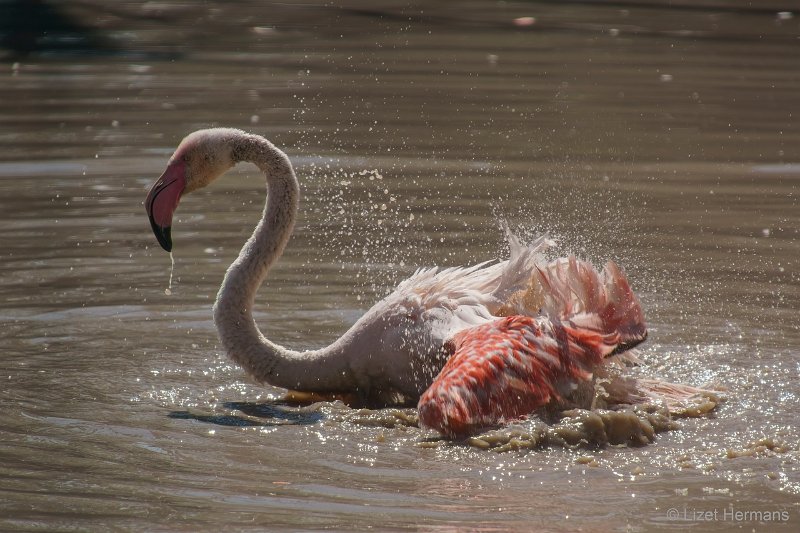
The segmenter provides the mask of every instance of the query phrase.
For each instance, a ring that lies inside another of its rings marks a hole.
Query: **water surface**
[[[684,9],[632,4],[471,3],[414,9],[390,5],[382,12],[356,1],[334,6],[152,3],[85,12],[88,1],[66,11],[79,27],[53,31],[56,45],[7,46],[0,87],[0,219],[3,229],[0,389],[0,528],[7,530],[89,530],[448,529],[570,531],[730,530],[794,531],[800,519],[798,457],[800,302],[797,186],[800,176],[798,19],[779,3]],[[650,330],[639,375],[728,388],[728,401],[709,417],[680,420],[681,429],[660,434],[647,447],[553,447],[500,454],[463,445],[421,446],[433,435],[403,424],[365,425],[353,410],[333,402],[302,409],[281,403],[282,390],[254,384],[219,351],[210,310],[221,276],[262,212],[264,179],[245,165],[217,184],[183,199],[174,224],[175,282],[168,297],[169,258],[155,243],[142,207],[144,196],[183,134],[213,125],[249,128],[285,148],[295,163],[304,193],[297,231],[259,296],[258,321],[274,340],[297,349],[326,345],[417,266],[465,264],[504,256],[503,218],[524,236],[546,231],[559,240],[559,252],[623,265],[645,308]],[[759,521],[753,512],[778,513],[776,522]],[[533,25],[519,27],[515,18],[537,17]]]

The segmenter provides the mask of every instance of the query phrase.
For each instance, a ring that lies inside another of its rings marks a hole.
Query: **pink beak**
[[[160,245],[167,251],[172,250],[171,230],[172,219],[186,185],[185,164],[182,160],[170,164],[161,176],[151,188],[146,198],[145,205],[152,229]]]

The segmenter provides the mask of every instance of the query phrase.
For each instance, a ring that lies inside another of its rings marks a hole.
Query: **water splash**
[[[169,296],[172,295],[172,288],[173,278],[175,263],[174,257],[172,251],[170,251],[169,254],[171,262],[170,269],[170,274],[169,278],[168,287],[164,290],[165,295]]]

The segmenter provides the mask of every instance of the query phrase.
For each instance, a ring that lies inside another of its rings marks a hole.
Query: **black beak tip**
[[[171,226],[162,227],[154,221],[152,217],[150,217],[150,221],[153,232],[162,248],[167,252],[171,252],[172,248],[171,230]]]

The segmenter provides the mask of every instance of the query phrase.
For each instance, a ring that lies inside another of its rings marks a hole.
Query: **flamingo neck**
[[[267,188],[267,199],[262,218],[234,261],[227,270],[214,307],[214,318],[222,345],[231,359],[240,365],[258,381],[289,389],[322,391],[351,389],[349,369],[339,342],[323,350],[304,352],[292,351],[268,340],[257,327],[252,314],[256,293],[274,262],[280,257],[293,230],[299,202],[299,186],[290,161],[284,153],[264,138],[243,133],[232,140],[234,162],[247,161],[255,164],[266,174]]]

